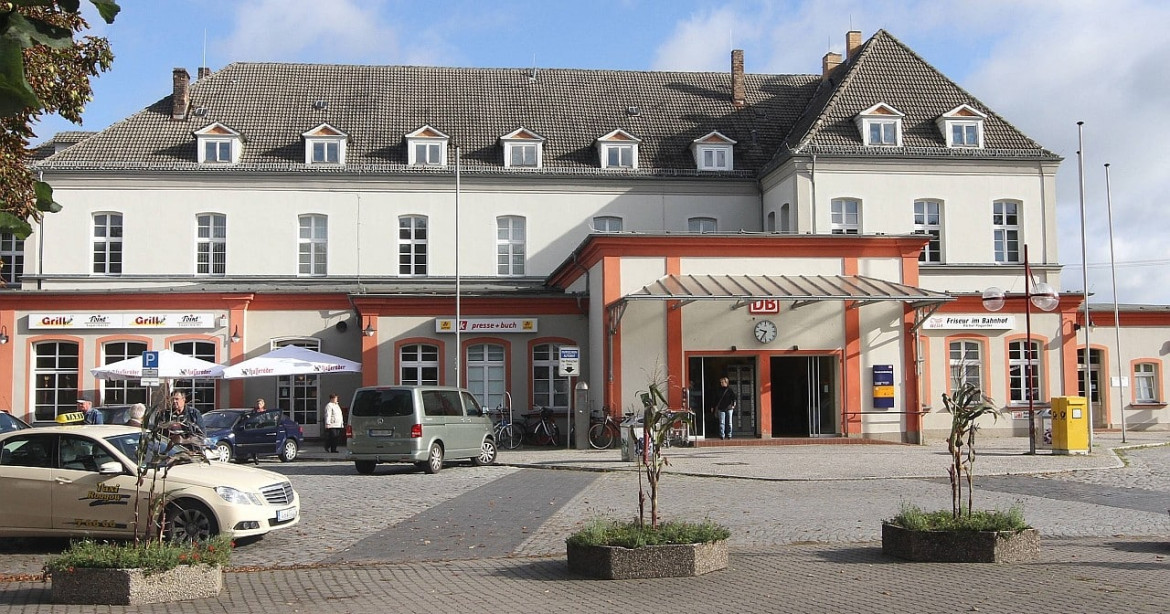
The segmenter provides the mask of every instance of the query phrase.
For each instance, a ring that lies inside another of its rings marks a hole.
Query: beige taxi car
[[[37,536],[124,538],[145,534],[150,481],[156,469],[147,469],[143,487],[137,487],[137,451],[142,432],[141,428],[110,425],[69,425],[24,429],[0,434],[0,537]],[[176,464],[167,471],[165,483],[160,480],[155,494],[164,493],[167,537],[180,540],[202,540],[217,534],[239,537],[257,536],[297,524],[300,519],[300,498],[285,476],[258,468],[217,463]],[[135,504],[140,510],[139,526],[135,524]]]

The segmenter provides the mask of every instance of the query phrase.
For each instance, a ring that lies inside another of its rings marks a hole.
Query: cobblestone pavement
[[[880,554],[880,520],[894,516],[903,502],[929,509],[949,507],[951,489],[944,478],[946,459],[928,446],[800,446],[700,449],[678,454],[676,474],[664,478],[660,504],[670,518],[711,519],[731,527],[732,570],[697,579],[616,584],[573,581],[564,568],[564,537],[593,516],[633,517],[637,511],[638,473],[608,457],[563,453],[501,455],[502,462],[520,466],[450,467],[434,477],[405,466],[380,466],[375,476],[358,476],[350,463],[312,459],[289,464],[265,463],[265,467],[289,476],[302,496],[302,523],[240,546],[233,555],[233,567],[260,571],[228,574],[228,589],[220,599],[169,607],[166,611],[468,611],[477,600],[503,612],[554,606],[588,612],[661,603],[677,611],[709,610],[712,602],[747,611],[1010,611],[1039,598],[1047,611],[1094,612],[1106,611],[1165,612],[1170,595],[1165,578],[1170,570],[1170,445],[1130,449],[1116,457],[1102,444],[1092,456],[1056,458],[1019,457],[1018,442],[990,443],[989,459],[976,461],[975,508],[1019,506],[1044,538],[1043,563],[1012,567],[1009,575],[994,566],[940,566],[897,562]],[[59,539],[0,542],[0,574],[35,574],[48,556],[63,546]],[[44,585],[33,581],[0,582],[0,611],[38,611],[48,603]],[[885,466],[886,479],[848,479],[858,466]],[[957,575],[979,590],[966,594],[945,578]],[[819,465],[824,480],[808,479],[809,465]],[[980,478],[980,463],[996,474]],[[1154,437],[1138,443],[1164,443]]]

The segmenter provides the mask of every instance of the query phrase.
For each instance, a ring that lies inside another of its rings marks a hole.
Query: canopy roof
[[[797,306],[810,302],[830,300],[853,300],[865,302],[888,301],[901,301],[916,307],[942,303],[955,300],[953,296],[898,283],[859,275],[817,275],[813,276],[761,275],[667,275],[633,293],[626,295],[622,300],[677,300],[687,302],[702,300],[739,300],[747,302],[766,299],[795,301]]]

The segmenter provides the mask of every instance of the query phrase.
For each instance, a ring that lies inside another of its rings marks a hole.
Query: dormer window
[[[302,134],[305,144],[305,165],[345,165],[345,160],[347,141],[347,135],[339,130],[327,124],[322,124]]]
[[[717,131],[714,131],[692,142],[692,149],[698,170],[717,171],[727,171],[734,170],[733,157],[733,148],[736,142]]]
[[[610,168],[617,169],[638,169],[638,146],[642,140],[622,130],[618,129],[601,137],[597,141],[597,146],[599,150],[601,168],[606,169]]]
[[[197,142],[197,160],[199,164],[218,165],[225,165],[238,164],[242,149],[242,135],[236,131],[218,122],[193,132]]]
[[[866,146],[881,147],[902,146],[902,122],[904,114],[884,103],[879,103],[867,109],[856,116],[855,120]]]
[[[405,136],[408,150],[408,164],[412,166],[447,166],[447,148],[450,137],[428,125],[424,125],[423,127]]]
[[[965,104],[957,107],[939,117],[936,122],[949,148],[983,148],[983,125],[986,115]]]
[[[499,138],[504,148],[504,167],[509,168],[542,168],[543,143],[545,139],[541,136],[524,128],[521,128]]]

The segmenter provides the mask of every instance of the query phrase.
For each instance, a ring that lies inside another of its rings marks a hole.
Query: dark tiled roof
[[[1044,149],[951,80],[886,31],[880,30],[861,47],[855,57],[837,68],[818,90],[803,116],[798,120],[785,144],[787,151],[803,153],[897,157],[1002,157],[1060,159],[1057,155]],[[903,147],[866,147],[854,120],[858,114],[878,103],[886,103],[903,114]],[[984,114],[984,149],[947,148],[945,138],[935,123],[939,116],[965,103]]]
[[[56,153],[80,142],[98,133],[94,131],[63,131],[57,133],[50,139],[33,148],[30,160],[43,160]]]
[[[36,165],[43,169],[138,169],[227,171],[399,172],[448,173],[447,169],[406,167],[405,135],[427,124],[447,134],[462,150],[463,167],[470,172],[574,174],[583,173],[615,174],[600,169],[595,139],[619,128],[641,139],[638,175],[696,175],[690,142],[715,130],[736,141],[734,173],[701,173],[705,176],[754,176],[793,152],[894,157],[1004,157],[1057,159],[884,31],[877,32],[848,65],[838,68],[834,79],[825,83],[816,75],[745,74],[747,106],[737,109],[730,102],[730,73],[664,72],[562,69],[498,69],[262,63],[235,63],[192,84],[189,119],[171,120],[171,96]],[[865,148],[852,118],[879,101],[904,112],[904,148]],[[934,119],[963,103],[985,112],[985,150],[947,149]],[[242,162],[235,166],[198,166],[193,132],[219,121],[244,137]],[[305,166],[301,134],[325,122],[349,135],[346,167]],[[500,137],[522,127],[544,136],[544,170],[504,169]],[[324,109],[314,107],[317,100],[328,103]]]

